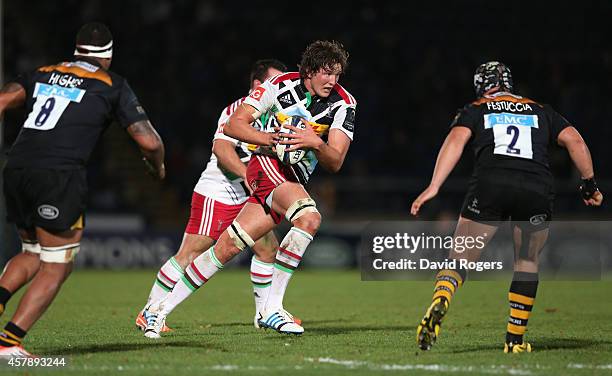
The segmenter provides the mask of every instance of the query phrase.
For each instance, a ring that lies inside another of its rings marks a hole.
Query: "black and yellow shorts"
[[[529,231],[537,231],[547,227],[552,218],[553,210],[554,193],[552,177],[540,174],[508,169],[488,169],[480,171],[471,178],[468,191],[465,197],[461,213],[462,217],[478,222],[496,225],[503,221],[510,219],[518,226]]]
[[[5,168],[3,175],[3,185],[7,209],[7,220],[16,224],[18,228],[30,229],[34,227],[39,227],[52,231],[64,231],[84,227],[84,213],[86,208],[87,190],[86,170],[83,168],[67,170],[61,170],[30,168]]]

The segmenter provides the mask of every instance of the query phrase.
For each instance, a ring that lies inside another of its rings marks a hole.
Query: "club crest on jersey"
[[[264,87],[260,86],[257,87],[257,88],[253,90],[249,96],[250,97],[254,99],[259,101],[266,90]]]

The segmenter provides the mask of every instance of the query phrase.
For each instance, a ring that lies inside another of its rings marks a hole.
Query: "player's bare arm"
[[[282,135],[288,139],[280,142],[284,144],[293,145],[287,151],[291,151],[303,148],[310,149],[314,151],[321,166],[330,172],[338,172],[342,166],[351,142],[348,136],[343,132],[334,128],[329,132],[327,144],[315,133],[312,127],[308,126],[303,130],[290,125],[284,125],[284,127],[296,132]]]
[[[244,180],[246,173],[246,166],[240,159],[235,150],[235,144],[230,141],[222,139],[218,139],[213,142],[212,151],[218,159],[218,164],[220,164],[223,169],[227,170],[233,174],[242,177]]]
[[[588,147],[578,131],[573,127],[566,127],[559,135],[557,141],[559,145],[567,149],[571,159],[580,173],[583,181],[588,182],[594,178],[594,170],[591,155]],[[590,198],[584,199],[584,203],[589,206],[600,206],[603,201],[603,194],[598,190],[594,190]]]
[[[13,108],[21,106],[25,102],[26,96],[25,89],[21,85],[17,83],[12,82],[5,85],[0,91],[0,116],[3,114],[4,110]]]
[[[411,209],[411,214],[416,216],[423,204],[436,196],[441,186],[457,164],[463,152],[464,148],[473,133],[468,127],[456,126],[450,132],[440,150],[438,156],[430,184],[417,198],[413,203]]]
[[[578,131],[573,127],[568,127],[559,133],[557,141],[559,145],[567,149],[570,156],[580,173],[582,178],[585,179],[592,178],[594,175],[593,165],[589,149]]]
[[[138,121],[128,126],[127,130],[130,135],[138,145],[144,158],[145,163],[155,177],[161,180],[165,178],[164,154],[165,154],[163,142],[161,138],[148,119],[143,121]]]
[[[266,146],[272,146],[277,142],[277,137],[275,133],[269,133],[258,131],[251,125],[260,115],[254,107],[242,103],[230,118],[224,128],[224,134],[230,137],[252,144]]]

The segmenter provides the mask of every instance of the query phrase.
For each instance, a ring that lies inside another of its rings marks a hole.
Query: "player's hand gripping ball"
[[[278,143],[275,148],[278,158],[285,164],[294,164],[299,162],[306,155],[306,151],[302,149],[291,151],[285,151],[292,146]],[[283,133],[290,134],[295,132],[285,127],[285,125],[290,125],[296,127],[300,129],[305,129],[306,125],[302,118],[298,116],[290,116],[282,122],[279,132],[279,140],[282,141],[288,139],[282,136]]]

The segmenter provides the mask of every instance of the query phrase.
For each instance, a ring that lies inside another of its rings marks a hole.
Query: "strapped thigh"
[[[80,250],[80,243],[74,243],[66,245],[57,247],[41,247],[40,260],[44,262],[51,263],[69,263],[73,261],[76,255]]]
[[[248,233],[242,229],[238,222],[235,219],[232,224],[227,228],[228,233],[231,239],[233,240],[236,247],[242,251],[247,247],[253,248],[255,242]]]
[[[299,199],[294,202],[287,210],[285,215],[288,221],[292,222],[305,214],[310,213],[318,213],[316,206],[316,202],[311,198],[305,198],[303,199]]]

